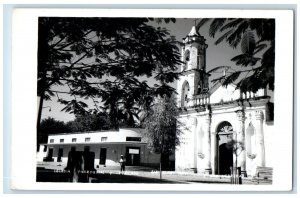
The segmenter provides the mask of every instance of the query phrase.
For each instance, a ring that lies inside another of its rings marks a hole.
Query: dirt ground
[[[153,168],[148,167],[134,166],[127,166],[126,169],[125,174],[120,174],[120,166],[100,166],[96,167],[96,171],[89,174],[81,173],[79,178],[79,182],[100,183],[167,183],[171,184],[173,183],[182,184],[195,183],[218,184],[230,184],[230,176],[203,175],[192,173],[179,172],[171,171],[163,171],[161,180],[159,171]],[[36,178],[38,182],[69,182],[70,173],[64,170],[66,164],[56,163],[50,163],[45,162],[37,164],[37,178]],[[243,178],[243,184],[257,184],[250,179],[252,178]]]

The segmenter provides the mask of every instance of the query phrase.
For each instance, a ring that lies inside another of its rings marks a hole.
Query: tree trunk
[[[160,153],[160,179],[162,179],[162,156],[164,152],[164,147],[163,149],[164,141],[164,134],[162,134],[161,148]]]
[[[38,114],[37,121],[37,130],[38,132],[40,128],[40,124],[42,112],[44,98],[44,94],[41,94],[39,104]]]
[[[162,178],[162,152],[160,155],[160,181]]]
[[[40,95],[40,100],[38,109],[37,124],[37,135],[40,131],[41,115],[42,115],[43,103],[45,96],[45,82],[47,71],[45,70],[44,69],[41,83],[40,87],[41,91],[40,94],[38,90],[38,94]],[[37,138],[37,145],[38,143],[38,136]],[[38,85],[38,89],[39,91],[39,87]]]
[[[38,136],[42,136],[41,131],[40,133],[40,128],[41,118],[43,106],[44,97],[44,93],[42,93],[40,97],[39,105],[38,110],[37,123],[36,127],[37,125],[36,131],[37,129],[37,140],[36,138],[37,143],[37,147],[38,147],[39,143],[42,143],[38,141],[43,141],[43,138]]]

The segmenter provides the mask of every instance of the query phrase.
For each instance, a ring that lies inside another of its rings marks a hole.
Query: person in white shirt
[[[120,163],[121,169],[121,174],[124,174],[125,170],[125,160],[123,156],[124,155],[121,155],[119,163]]]

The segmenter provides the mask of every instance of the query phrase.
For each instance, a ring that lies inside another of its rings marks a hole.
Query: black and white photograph
[[[282,31],[277,31],[283,22],[273,14],[259,15],[251,14],[241,15],[219,14],[214,17],[210,15],[183,14],[177,15],[172,12],[166,15],[143,14],[99,15],[53,15],[45,13],[38,15],[32,23],[36,29],[35,43],[32,47],[35,51],[35,80],[35,101],[34,131],[30,137],[31,159],[29,171],[33,171],[31,181],[42,189],[49,185],[59,186],[60,190],[67,186],[96,187],[101,185],[112,189],[114,184],[134,184],[169,186],[181,185],[195,187],[207,186],[207,190],[229,189],[233,190],[261,189],[261,190],[277,188],[280,175],[291,176],[289,166],[292,162],[290,150],[292,144],[290,127],[290,123],[286,122],[286,131],[282,131],[282,121],[289,116],[275,109],[281,108],[284,101],[276,95],[284,90],[277,80],[286,74],[291,74],[289,69],[279,74],[277,68],[284,66],[278,64],[278,49],[283,41],[278,39]],[[285,164],[280,162],[280,156],[286,157]]]
[[[107,18],[63,17],[40,17],[38,21],[38,95],[40,100],[38,112],[37,135],[37,182],[137,183],[187,183],[238,184],[272,184],[273,162],[267,155],[272,146],[268,139],[273,130],[275,46],[275,18],[195,18],[191,19],[177,18]]]

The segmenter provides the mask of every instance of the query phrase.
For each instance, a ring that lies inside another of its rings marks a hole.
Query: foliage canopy
[[[106,110],[110,115],[112,125],[117,127],[119,114],[122,118],[127,118],[128,125],[133,125],[137,106],[149,107],[155,96],[170,95],[176,90],[167,84],[178,79],[177,66],[180,62],[180,54],[175,40],[166,29],[149,25],[149,22],[155,20],[150,18],[98,18],[40,17],[39,21],[38,42],[38,95],[42,100],[50,100],[56,95],[60,103],[64,105],[63,111],[78,115],[87,113],[89,107],[85,99],[93,100],[94,104],[93,111],[97,112]],[[140,78],[152,78],[159,82],[149,86],[146,80],[141,82]],[[42,103],[40,105],[38,123],[41,116]],[[176,19],[165,19],[165,22],[174,21]],[[120,114],[120,107],[124,107]]]
[[[203,27],[205,23],[210,23],[209,30],[209,36],[214,37],[218,34],[220,35],[214,43],[217,45],[224,41],[234,48],[240,46],[242,53],[236,56],[231,59],[236,65],[241,67],[241,69],[236,70],[229,66],[220,66],[212,69],[209,73],[219,70],[230,69],[233,71],[228,73],[228,75],[214,79],[213,82],[221,82],[224,86],[237,81],[237,88],[244,92],[250,91],[255,92],[261,88],[268,88],[273,91],[274,89],[274,77],[275,55],[275,19],[258,19],[252,18],[248,19],[238,18],[221,18],[211,19],[207,18],[199,21],[197,29]]]

